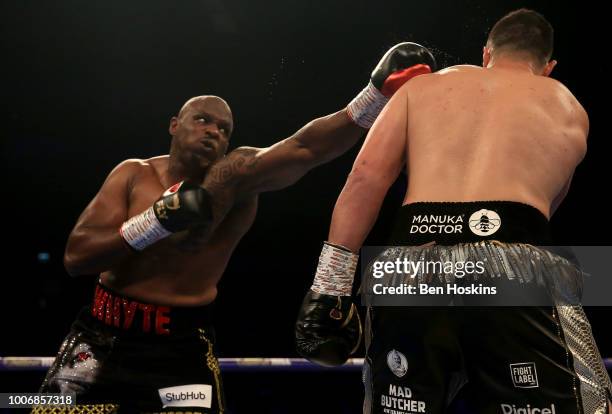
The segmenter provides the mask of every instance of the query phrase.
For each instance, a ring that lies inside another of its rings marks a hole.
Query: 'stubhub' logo
[[[162,388],[158,390],[159,395],[162,402],[163,407],[198,407],[211,408],[212,402],[212,386],[207,384],[191,384],[180,386]]]
[[[472,232],[477,235],[482,236],[486,236],[491,235],[498,231],[501,225],[501,219],[499,215],[494,211],[485,209],[482,209],[472,214],[469,219],[469,226]]]

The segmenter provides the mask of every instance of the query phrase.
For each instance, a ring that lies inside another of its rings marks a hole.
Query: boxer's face
[[[194,98],[187,102],[177,117],[172,117],[169,130],[174,139],[173,146],[178,150],[180,158],[189,160],[196,163],[204,169],[226,153],[233,126],[233,121],[230,108],[224,101],[216,97],[209,96]]]

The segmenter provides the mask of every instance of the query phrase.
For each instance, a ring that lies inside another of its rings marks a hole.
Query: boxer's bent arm
[[[353,168],[337,201],[334,210],[328,239],[330,243],[343,246],[354,252],[358,251],[376,221],[382,203],[389,187],[393,184],[405,162],[407,135],[407,111],[408,102],[405,86],[397,92],[378,117],[368,135],[355,161]]]
[[[71,276],[94,274],[107,270],[119,261],[132,253],[119,233],[120,226],[128,217],[128,203],[130,182],[142,167],[139,160],[127,160],[120,164],[110,173],[99,191],[80,216],[68,239],[64,257],[64,264],[66,269]]]

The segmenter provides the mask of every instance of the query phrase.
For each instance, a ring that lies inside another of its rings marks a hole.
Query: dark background
[[[570,193],[553,220],[558,242],[577,245],[610,245],[612,237],[606,197],[609,192],[608,75],[604,58],[609,52],[607,15],[587,2],[438,0],[423,1],[256,1],[238,0],[90,2],[76,1],[13,1],[1,1],[0,130],[2,176],[5,188],[0,214],[4,236],[2,252],[2,332],[0,355],[54,355],[77,310],[90,300],[95,277],[70,278],[63,269],[62,256],[67,236],[81,211],[95,194],[109,171],[125,158],[146,158],[168,152],[170,140],[167,130],[169,120],[190,96],[213,93],[226,99],[234,112],[235,130],[231,146],[267,146],[288,136],[313,118],[341,109],[366,85],[371,70],[388,47],[400,41],[415,41],[433,49],[440,67],[463,63],[479,64],[487,31],[500,16],[518,7],[531,7],[544,14],[556,29],[554,58],[560,62],[552,75],[569,87],[590,113],[591,125],[588,155],[576,173]],[[217,315],[220,356],[294,356],[292,325],[301,299],[311,282],[321,245],[326,236],[333,206],[358,149],[312,172],[294,186],[280,192],[261,195],[257,221],[238,247],[218,288]],[[402,187],[394,186],[368,244],[382,244],[393,213],[401,201]],[[603,356],[612,356],[612,341],[608,333],[609,309],[588,309]],[[36,259],[41,252],[49,252],[49,261]]]

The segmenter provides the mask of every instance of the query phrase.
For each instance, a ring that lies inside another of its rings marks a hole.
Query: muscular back
[[[583,109],[570,92],[560,83],[550,78],[504,69],[488,69],[472,66],[455,66],[431,75],[419,77],[406,85],[408,107],[407,126],[407,172],[410,180],[404,202],[433,201],[505,200],[524,202],[533,206],[548,216],[565,194],[575,168],[585,155],[588,130],[588,119]]]

